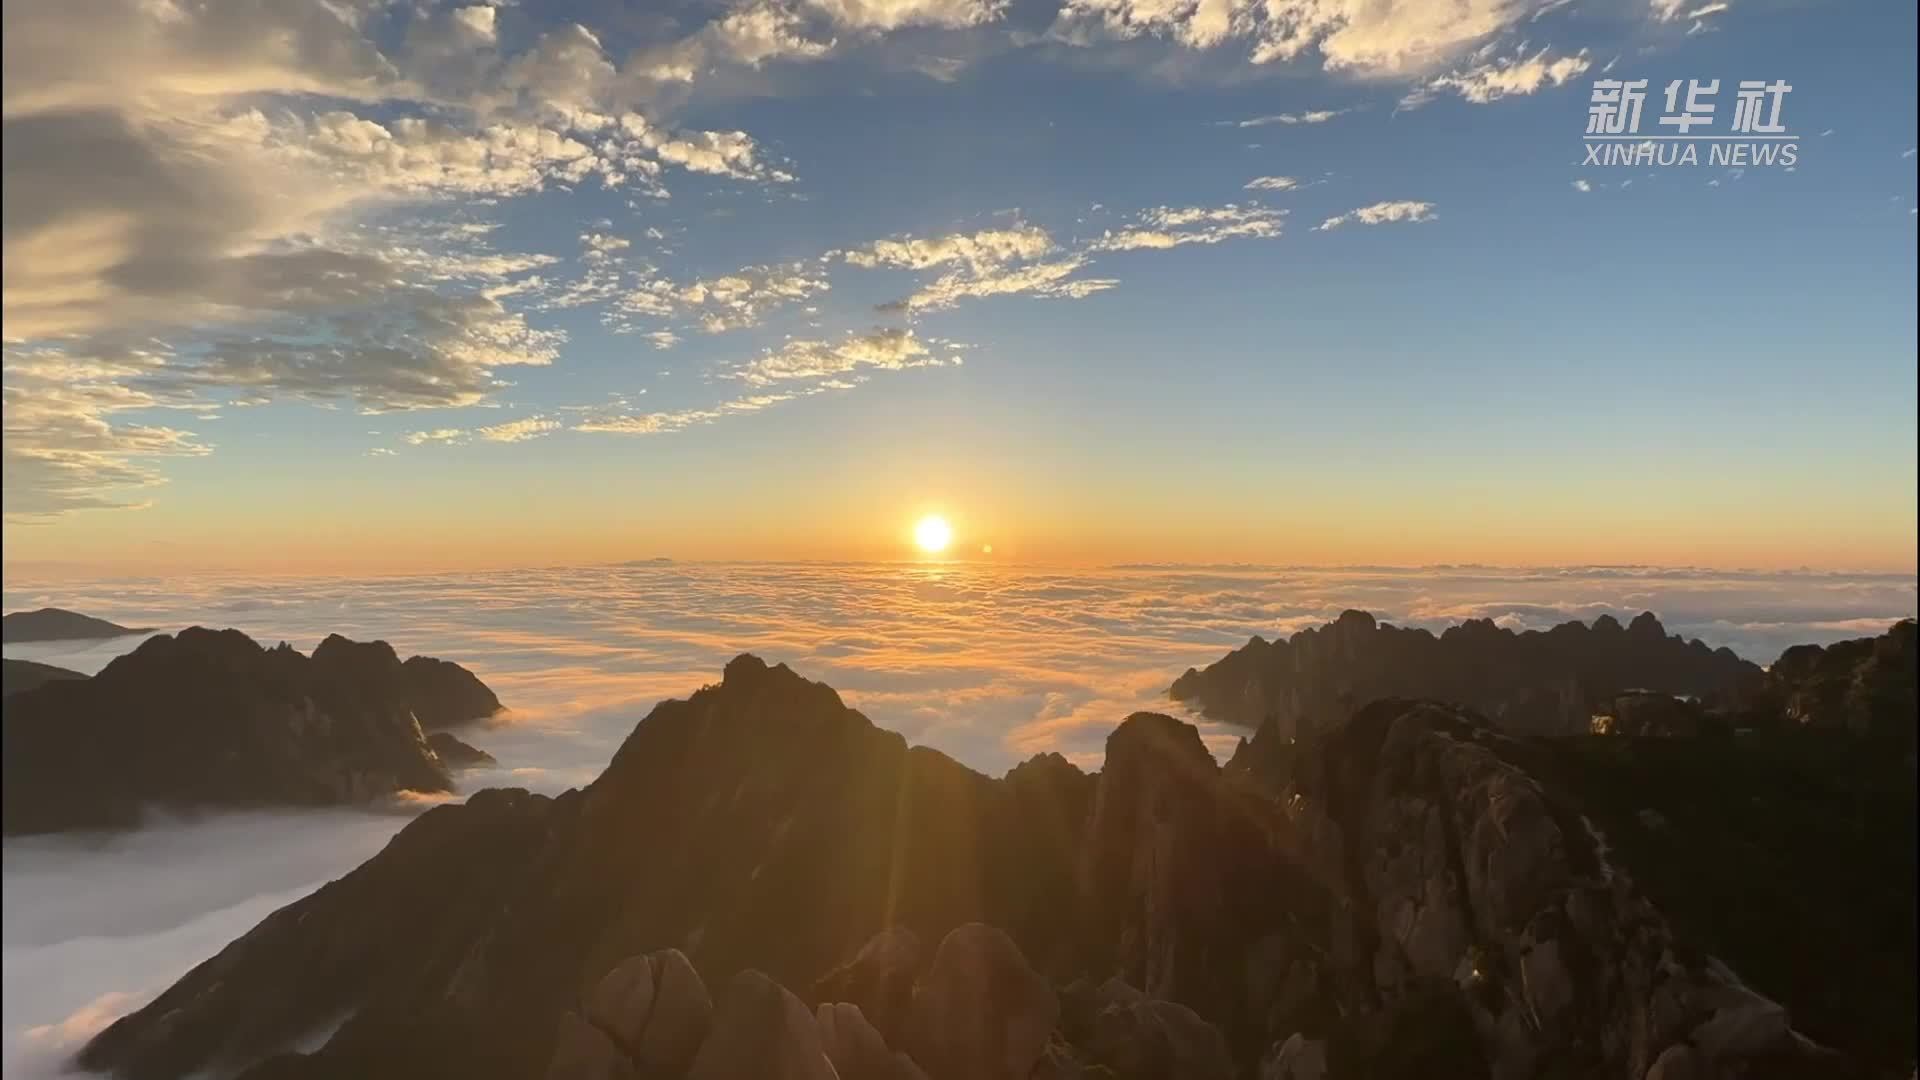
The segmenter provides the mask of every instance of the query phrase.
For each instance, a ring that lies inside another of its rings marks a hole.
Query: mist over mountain
[[[250,1077],[613,1077],[832,1076],[1212,1078],[1588,1075],[1876,1076],[1911,1066],[1912,1029],[1826,1021],[1817,1033],[1794,1028],[1806,1002],[1855,993],[1866,932],[1823,940],[1830,963],[1761,988],[1741,979],[1759,943],[1731,933],[1718,960],[1698,943],[1706,889],[1653,858],[1650,889],[1612,831],[1641,808],[1619,774],[1595,788],[1556,763],[1554,745],[1628,746],[1641,739],[1517,739],[1458,706],[1406,701],[1374,702],[1265,769],[1217,766],[1189,724],[1138,713],[1110,733],[1100,773],[1042,754],[995,780],[876,727],[826,686],[742,655],[715,685],[657,707],[637,725],[596,782],[555,798],[499,789],[426,812],[362,867],[275,914],[85,1047],[81,1064],[139,1080],[227,1065]],[[1747,788],[1707,783],[1690,795],[1699,812],[1665,819],[1675,842],[1764,843],[1742,824]],[[1763,901],[1789,885],[1818,897],[1837,887],[1796,841],[1769,867]],[[1897,803],[1851,806],[1877,827],[1853,851],[1912,868],[1913,847],[1898,848]],[[1871,991],[1911,1005],[1911,970]],[[1747,752],[1733,740],[1667,739],[1733,757]],[[1826,768],[1807,755],[1773,755],[1771,769]],[[1910,874],[1890,877],[1891,899],[1913,902]],[[276,1053],[301,1040],[323,1044],[306,1054]]]
[[[385,642],[360,643],[331,635],[308,656],[284,644],[267,650],[237,630],[211,631],[197,627],[149,639],[90,678],[54,679],[7,697],[4,739],[4,828],[8,834],[133,826],[148,805],[174,809],[361,803],[402,791],[443,792],[452,789],[446,765],[424,738],[422,722],[438,727],[491,714],[500,703],[470,672],[444,661],[416,656],[403,664]]]
[[[1433,698],[1474,708],[1508,731],[1536,734],[1570,734],[1587,731],[1594,715],[1620,693],[1637,689],[1722,703],[1745,699],[1761,686],[1763,670],[1726,649],[1668,634],[1654,614],[1642,613],[1625,626],[1608,614],[1591,622],[1567,621],[1548,630],[1515,632],[1486,619],[1470,619],[1439,632],[1382,623],[1365,611],[1347,610],[1331,623],[1270,642],[1258,637],[1201,670],[1189,669],[1169,688],[1173,699],[1197,705],[1209,716],[1256,729],[1271,719],[1283,737],[1296,737],[1345,717],[1355,708],[1382,697]]]

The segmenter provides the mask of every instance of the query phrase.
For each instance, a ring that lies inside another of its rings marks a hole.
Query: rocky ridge
[[[1190,669],[1169,687],[1173,699],[1193,704],[1215,719],[1255,729],[1272,721],[1282,737],[1302,737],[1345,718],[1356,708],[1383,698],[1431,698],[1472,708],[1506,731],[1530,734],[1587,733],[1594,714],[1621,693],[1638,689],[1721,702],[1742,700],[1760,686],[1762,669],[1726,650],[1668,635],[1654,614],[1644,612],[1626,625],[1604,615],[1590,625],[1572,620],[1546,631],[1513,632],[1487,620],[1469,620],[1439,633],[1378,622],[1369,612],[1347,610],[1331,623],[1270,642],[1258,636],[1204,669]]]
[[[1431,702],[1378,702],[1306,747],[1282,773],[1216,767],[1191,727],[1155,713],[1131,716],[1109,736],[1105,769],[1089,776],[1057,756],[1037,757],[995,781],[875,727],[825,686],[743,655],[716,686],[656,707],[593,785],[554,799],[496,790],[426,813],[362,868],[282,910],[88,1045],[80,1064],[143,1080],[224,1064],[251,1077],[823,1077],[1347,1080],[1402,1077],[1874,1076],[1793,1030],[1786,1009],[1680,938],[1569,796],[1533,775],[1525,746],[1465,709]],[[314,1054],[271,1054],[344,1015],[350,1015]]]

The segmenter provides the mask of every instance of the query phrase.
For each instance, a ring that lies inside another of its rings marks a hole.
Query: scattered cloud
[[[1325,123],[1355,110],[1351,108],[1326,110],[1312,110],[1294,113],[1279,113],[1248,118],[1236,121],[1226,121],[1218,122],[1218,126],[1231,126],[1239,128],[1254,128],[1275,125],[1295,126]]]
[[[820,379],[857,372],[863,369],[896,370],[919,367],[957,365],[961,362],[959,355],[940,356],[937,343],[918,338],[910,329],[882,328],[863,334],[851,334],[837,341],[789,341],[731,374],[755,387],[797,379]]]
[[[1092,251],[1125,251],[1145,249],[1165,249],[1196,243],[1209,245],[1235,238],[1270,238],[1279,236],[1286,211],[1253,205],[1228,204],[1220,207],[1155,208],[1141,213],[1135,225],[1117,230],[1109,230],[1090,246]]]
[[[1432,202],[1402,200],[1380,202],[1346,212],[1326,219],[1315,231],[1326,231],[1351,223],[1370,225],[1400,222],[1417,223],[1435,219]]]
[[[1588,180],[1582,179],[1577,179],[1572,182],[1572,186],[1577,192],[1586,193],[1593,191],[1593,186]]]
[[[1253,64],[1295,60],[1309,53],[1317,54],[1324,69],[1370,77],[1416,75],[1436,68],[1565,0],[1408,0],[1387,5],[1365,0],[1266,0],[1258,5],[1230,0],[1066,0],[1050,33],[1056,40],[1085,45],[1103,36],[1125,39],[1146,36],[1164,38],[1193,49],[1209,49],[1233,43],[1246,48]]]
[[[633,315],[691,319],[709,334],[758,326],[769,313],[782,307],[805,301],[831,288],[827,277],[807,261],[784,264],[748,266],[726,275],[683,283],[651,276],[619,300],[620,310]]]
[[[1544,88],[1561,86],[1589,70],[1592,61],[1586,51],[1555,57],[1549,49],[1542,49],[1529,55],[1521,51],[1502,57],[1488,57],[1466,67],[1432,78],[1408,93],[1400,102],[1401,108],[1417,108],[1443,92],[1452,92],[1472,103],[1487,104],[1509,96],[1533,94]]]
[[[1271,191],[1282,191],[1291,190],[1299,186],[1299,182],[1296,178],[1289,176],[1265,176],[1254,178],[1244,185],[1244,190]]]
[[[920,270],[952,265],[964,265],[977,272],[1043,256],[1055,250],[1054,242],[1046,230],[1026,225],[1017,225],[1010,228],[985,230],[969,234],[958,233],[932,238],[901,237],[877,241],[865,247],[845,252],[843,258],[850,264],[866,268],[887,267]]]

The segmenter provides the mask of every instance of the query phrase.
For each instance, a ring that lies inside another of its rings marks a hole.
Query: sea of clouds
[[[495,755],[500,767],[462,775],[462,790],[507,784],[552,793],[590,782],[651,705],[717,680],[726,659],[748,650],[830,684],[877,723],[994,775],[1044,749],[1097,768],[1105,734],[1134,709],[1170,709],[1164,690],[1188,666],[1203,666],[1255,634],[1279,636],[1359,607],[1393,623],[1438,628],[1471,616],[1519,629],[1653,610],[1674,631],[1767,663],[1789,644],[1869,635],[1916,611],[1915,575],[1791,573],[1639,568],[1334,568],[1142,566],[1070,569],[978,565],[687,564],[654,563],[346,580],[216,576],[4,583],[6,611],[57,605],[136,627],[235,626],[267,645],[284,640],[308,651],[329,633],[391,642],[402,656],[423,653],[457,661],[481,675],[511,710],[495,724],[461,736]],[[146,1000],[273,910],[351,869],[376,851],[421,807],[402,803],[372,809],[234,814],[154,821],[137,833],[5,840],[1,1070],[9,1079],[54,1076],[85,1037]],[[6,654],[94,672],[143,638],[6,646]],[[1202,725],[1216,753],[1230,748],[1238,732]]]

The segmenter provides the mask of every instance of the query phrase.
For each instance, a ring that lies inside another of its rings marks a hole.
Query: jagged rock
[[[913,985],[926,964],[920,938],[907,928],[895,926],[882,931],[863,945],[857,954],[815,982],[810,993],[814,1002],[852,1002],[890,1044],[902,1042],[905,1020],[912,1002]]]
[[[91,1049],[89,1060],[134,1080],[173,1078],[211,1065],[209,1054],[250,1031],[291,1027],[305,1032],[353,1014],[312,1057],[314,1074],[372,1080],[522,1080],[546,1069],[559,1017],[621,961],[670,943],[679,945],[710,987],[751,966],[789,987],[807,987],[887,926],[905,926],[929,944],[968,921],[997,925],[1034,957],[1076,940],[1074,857],[1083,823],[1061,833],[1032,827],[1036,821],[1070,823],[1072,812],[1044,805],[1053,786],[991,779],[874,726],[825,686],[747,655],[728,664],[721,683],[652,709],[589,788],[557,799],[526,865],[514,848],[496,854],[483,846],[447,853],[431,882],[368,877],[378,859],[270,919],[217,973],[204,965],[182,977],[165,1008],[135,1011]],[[438,897],[459,886],[492,898],[479,919],[457,918],[400,942],[378,922],[387,889],[412,888]],[[185,1003],[229,1038],[182,1039],[166,1013]],[[482,792],[463,806],[441,807],[402,831],[393,846],[410,848],[427,819],[467,821]],[[332,962],[348,947],[382,957],[379,966]],[[240,1069],[260,1056],[239,1050],[218,1060]]]
[[[732,978],[722,992],[711,1030],[685,1075],[685,1080],[738,1080],[749,1077],[771,1080],[837,1080],[834,1066],[828,1061],[816,1020],[799,999],[758,971],[747,970]]]
[[[1220,1045],[1200,1025],[1214,1026],[1244,1076],[1290,1034],[1325,1043],[1327,1075],[1342,1080],[1593,1075],[1641,1080],[1663,1049],[1724,1029],[1728,1055],[1767,1043],[1741,1034],[1765,1025],[1740,1011],[1763,999],[1671,931],[1599,830],[1582,820],[1558,740],[1513,740],[1465,711],[1430,703],[1385,703],[1298,745],[1276,791],[1213,768],[1192,730],[1163,717],[1128,721],[1097,778],[1044,758],[994,781],[873,727],[828,688],[743,656],[717,685],[653,709],[590,788],[551,801],[491,792],[425,814],[372,861],[272,917],[88,1045],[80,1064],[138,1080],[230,1067],[248,1080],[511,1080],[540,1075],[553,1060],[562,1014],[628,958],[673,941],[710,981],[753,967],[791,986],[868,986],[876,1003],[897,1000],[900,972],[920,966],[862,949],[888,926],[941,945],[909,998],[902,1039],[872,1029],[936,1080],[1118,1080],[1114,1068],[1090,1059],[1101,1016],[1115,1045]],[[699,1048],[712,1076],[833,1068],[829,1052],[873,1043],[839,1017],[817,1018],[776,987],[750,987],[732,1026],[754,1037],[709,1036]],[[1655,804],[1672,817],[1672,843],[1692,837],[1693,821],[1653,786],[1626,786],[1620,822]],[[1826,993],[1871,969],[1894,1002],[1901,988],[1854,949],[1831,968],[1804,968]],[[1602,754],[1685,750],[1688,740],[1582,739]],[[351,1018],[312,1055],[266,1055],[344,1013]],[[1188,999],[1151,1004],[1116,974],[1173,988]],[[1793,1034],[1763,1062],[1824,1060]],[[1757,1078],[1760,1058],[1728,1057],[1714,1068]],[[1070,984],[1057,1001],[1039,970]],[[1875,865],[1911,858],[1911,843]]]
[[[460,740],[448,732],[436,731],[426,736],[427,744],[448,768],[463,769],[493,766],[498,763],[493,756]]]
[[[1270,1055],[1263,1060],[1259,1080],[1327,1080],[1327,1057],[1325,1041],[1309,1039],[1297,1032],[1274,1047]]]
[[[1237,1072],[1224,1035],[1184,1005],[1162,1000],[1140,998],[1110,1004],[1096,1015],[1087,1049],[1093,1060],[1111,1069],[1120,1080],[1233,1080]]]
[[[364,803],[403,790],[439,792],[451,789],[447,769],[426,743],[414,716],[402,664],[388,645],[328,637],[309,658],[284,645],[265,650],[240,632],[191,628],[174,635],[155,635],[90,678],[53,682],[8,697],[4,742],[4,828],[8,834],[136,825],[144,804],[180,807]]]
[[[942,939],[929,969],[915,989],[908,1027],[908,1053],[935,1080],[1024,1080],[1032,1072],[1059,1017],[1059,1002],[1044,978],[1034,971],[1013,941],[1001,930],[976,923],[957,927]]]
[[[1860,734],[1899,738],[1911,744],[1915,735],[1916,699],[1916,671],[1920,666],[1920,640],[1914,620],[1906,618],[1878,637],[1847,640],[1826,646],[1802,645],[1786,649],[1768,670],[1765,692],[1767,705],[1780,710],[1789,724],[1848,730]]]
[[[675,948],[629,958],[604,976],[586,998],[586,1016],[608,1034],[647,1071],[676,1074],[684,1069],[706,1037],[711,1023],[712,1006],[706,987],[684,953]]]
[[[547,1080],[632,1080],[635,1074],[633,1064],[604,1032],[575,1013],[562,1013],[553,1058],[545,1074]]]
[[[1372,989],[1400,1014],[1351,1041],[1369,1076],[1398,1075],[1408,1038],[1442,1037],[1445,1050],[1429,1046],[1418,1057],[1458,1056],[1461,1069],[1478,1060],[1493,1078],[1531,1076],[1549,1062],[1562,1069],[1603,1068],[1642,1076],[1660,1047],[1704,1029],[1714,1039],[1716,1060],[1728,1063],[1779,1050],[1788,1030],[1783,1011],[1744,988],[1723,965],[1679,964],[1670,930],[1585,824],[1513,761],[1527,751],[1468,713],[1436,704],[1386,701],[1364,708],[1305,759],[1292,807],[1322,873],[1365,916],[1353,928],[1355,956],[1367,958]],[[1456,1045],[1452,1031],[1479,1031],[1481,1044]]]
[[[1340,722],[1356,708],[1381,698],[1433,698],[1473,708],[1509,731],[1548,734],[1586,733],[1601,704],[1626,691],[1639,689],[1700,698],[1711,704],[1739,705],[1760,688],[1762,671],[1728,651],[1668,636],[1652,613],[1642,613],[1626,629],[1610,616],[1601,616],[1592,626],[1570,621],[1546,631],[1511,632],[1485,620],[1468,620],[1439,634],[1381,624],[1366,612],[1348,611],[1332,623],[1271,642],[1258,637],[1203,670],[1190,669],[1169,688],[1173,699],[1196,703],[1211,717],[1257,729],[1270,720],[1282,738],[1303,738]]]
[[[424,730],[431,731],[458,726],[492,717],[503,708],[495,693],[468,670],[455,663],[427,656],[415,656],[407,659],[402,667],[406,694],[417,719]]]
[[[1086,912],[1085,932],[1112,945],[1112,964],[1120,976],[1152,998],[1183,1003],[1262,1047],[1269,1041],[1259,1018],[1248,1015],[1246,1000],[1250,978],[1262,985],[1286,979],[1284,970],[1248,968],[1255,943],[1286,928],[1292,916],[1317,917],[1323,895],[1291,867],[1264,823],[1276,817],[1272,808],[1221,782],[1217,766],[1193,727],[1159,714],[1141,713],[1129,717],[1109,736],[1081,862],[1081,893]]]

